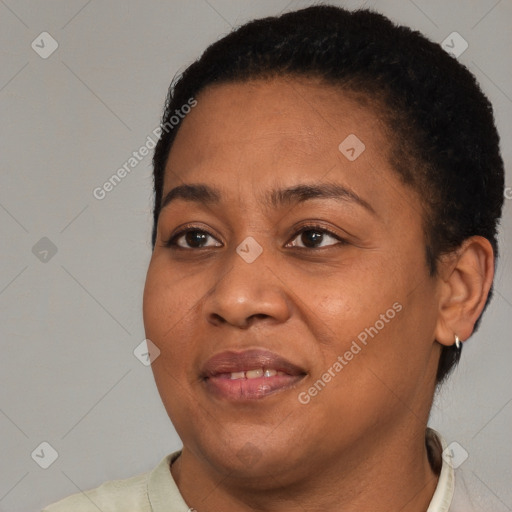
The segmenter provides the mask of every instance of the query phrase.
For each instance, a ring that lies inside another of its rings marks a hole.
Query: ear
[[[494,278],[494,252],[489,240],[480,236],[474,236],[465,240],[459,249],[443,257],[439,265],[439,313],[435,333],[437,342],[447,346],[453,345],[456,335],[464,342],[473,332],[474,326],[484,307]]]

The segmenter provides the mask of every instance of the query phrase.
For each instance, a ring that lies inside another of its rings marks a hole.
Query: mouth
[[[269,351],[256,349],[242,352],[227,351],[216,355],[207,361],[202,370],[201,377],[208,392],[218,397],[234,401],[261,399],[279,392],[292,388],[307,375],[306,371],[287,360]]]

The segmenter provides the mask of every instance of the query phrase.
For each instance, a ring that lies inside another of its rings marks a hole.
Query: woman
[[[453,467],[442,436],[426,427],[434,393],[460,358],[461,345],[475,331],[491,294],[497,250],[496,232],[503,202],[503,166],[491,106],[468,71],[441,48],[410,29],[394,25],[384,16],[365,10],[350,12],[336,7],[318,6],[246,24],[211,46],[170,88],[154,158],[155,201],[152,255],[144,293],[144,325],[155,355],[152,367],[160,395],[184,448],[166,457],[152,472],[126,480],[108,482],[86,494],[77,494],[48,507],[46,511],[242,511],[273,510],[457,512],[477,509],[464,478]]]

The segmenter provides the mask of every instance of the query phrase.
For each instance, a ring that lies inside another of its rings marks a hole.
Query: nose
[[[241,329],[246,329],[258,321],[262,321],[274,323],[283,323],[290,317],[291,309],[291,302],[284,279],[279,276],[275,265],[262,255],[251,263],[246,262],[237,252],[234,252],[226,262],[226,269],[205,298],[204,307],[204,313],[209,323],[215,325],[229,324]]]

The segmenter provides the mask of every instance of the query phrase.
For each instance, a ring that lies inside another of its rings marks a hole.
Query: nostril
[[[255,314],[251,315],[248,319],[248,323],[253,323],[254,319],[263,319],[270,318],[269,315],[261,313],[259,314]]]
[[[216,324],[214,325],[227,323],[227,320],[225,319],[220,315],[216,313],[212,313],[210,316],[210,322]]]

